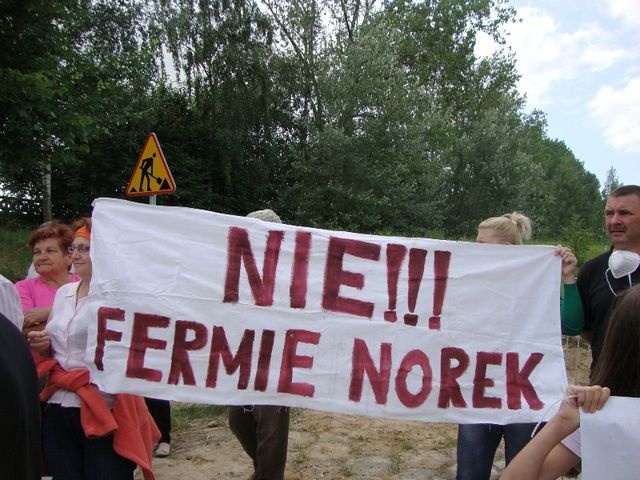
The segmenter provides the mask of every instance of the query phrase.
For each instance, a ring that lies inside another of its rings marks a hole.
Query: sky
[[[603,185],[609,169],[613,167],[621,184],[640,184],[640,0],[509,0],[509,4],[516,8],[520,22],[508,26],[505,31],[507,44],[515,55],[517,68],[521,77],[517,89],[527,97],[527,111],[537,109],[546,112],[548,137],[563,141],[588,171],[593,173]],[[495,47],[487,37],[480,37],[476,48],[478,54],[489,54]]]

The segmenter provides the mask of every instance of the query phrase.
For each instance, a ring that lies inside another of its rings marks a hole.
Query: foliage
[[[582,264],[594,256],[592,253],[596,245],[595,235],[584,227],[584,223],[578,215],[575,214],[566,220],[566,224],[560,229],[561,238],[563,239],[562,244],[571,248],[575,254],[580,264]]]
[[[41,174],[51,164],[54,216],[67,221],[90,212],[92,199],[99,196],[121,197],[148,132],[155,131],[177,184],[176,194],[158,197],[158,203],[195,207],[235,214],[271,207],[290,223],[361,232],[452,238],[472,237],[481,219],[519,209],[533,218],[536,238],[567,237],[579,249],[602,240],[602,199],[598,183],[562,141],[548,138],[543,112],[524,113],[523,100],[516,88],[518,74],[507,50],[488,58],[476,58],[474,47],[480,31],[509,46],[499,32],[514,16],[511,8],[501,0],[429,0],[425,1],[325,0],[233,0],[77,1],[5,0],[0,3],[0,25],[5,33],[0,41],[0,172],[4,194],[22,201],[2,201],[9,206],[42,201]],[[615,170],[606,188],[615,184]]]
[[[609,194],[617,188],[622,185],[619,180],[615,168],[611,167],[607,172],[607,174],[602,191],[602,197],[606,199]]]
[[[13,282],[23,279],[25,277],[32,258],[30,250],[28,246],[28,240],[33,229],[21,228],[17,229],[13,228],[0,227],[0,274]]]
[[[34,37],[35,41],[22,46],[26,51],[5,59],[0,67],[0,78],[5,94],[0,101],[5,116],[0,124],[3,141],[0,150],[0,167],[7,190],[15,195],[26,195],[35,199],[42,199],[40,180],[44,164],[51,164],[53,181],[54,217],[70,218],[86,212],[94,195],[114,195],[113,181],[108,177],[120,172],[111,168],[114,159],[121,162],[123,149],[131,148],[131,143],[123,144],[118,137],[132,133],[132,122],[138,122],[144,115],[144,98],[153,83],[155,66],[148,37],[143,24],[142,3],[106,1],[90,2],[17,2],[12,6],[8,23],[20,30],[13,33],[19,37]],[[17,61],[22,53],[23,58],[35,58],[32,62]],[[42,38],[47,38],[49,43],[42,45]],[[2,51],[11,51],[8,44]],[[137,127],[150,128],[148,124]],[[7,42],[13,41],[3,36]]]

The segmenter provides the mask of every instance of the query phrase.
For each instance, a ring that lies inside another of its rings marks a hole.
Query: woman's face
[[[41,276],[46,278],[50,277],[54,277],[68,272],[71,261],[71,255],[62,249],[57,238],[48,238],[35,243],[33,250],[33,256],[32,258],[35,270]]]
[[[483,228],[478,230],[476,242],[480,243],[495,244],[510,244],[510,242],[506,242],[501,238],[497,235],[495,231],[489,228]]]
[[[70,249],[72,262],[74,267],[74,272],[84,280],[90,280],[92,271],[92,264],[89,252],[90,248],[90,240],[83,237],[76,237]]]

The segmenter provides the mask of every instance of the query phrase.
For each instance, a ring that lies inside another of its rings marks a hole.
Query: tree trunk
[[[42,208],[43,222],[47,222],[52,220],[51,192],[51,152],[49,151],[46,156],[43,167],[43,193]]]

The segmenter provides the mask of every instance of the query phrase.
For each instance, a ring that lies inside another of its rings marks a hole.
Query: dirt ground
[[[415,480],[447,480],[455,478],[456,460],[456,425],[415,422],[406,422],[295,409],[291,417],[286,480],[345,479]],[[154,470],[158,480],[247,480],[252,472],[251,463],[228,428],[226,410],[215,416],[183,425],[172,433],[172,454],[167,458],[154,458]],[[574,338],[566,339],[565,352],[569,383],[584,384],[587,380],[590,352]],[[502,445],[496,456],[492,479],[498,478],[504,466]]]

